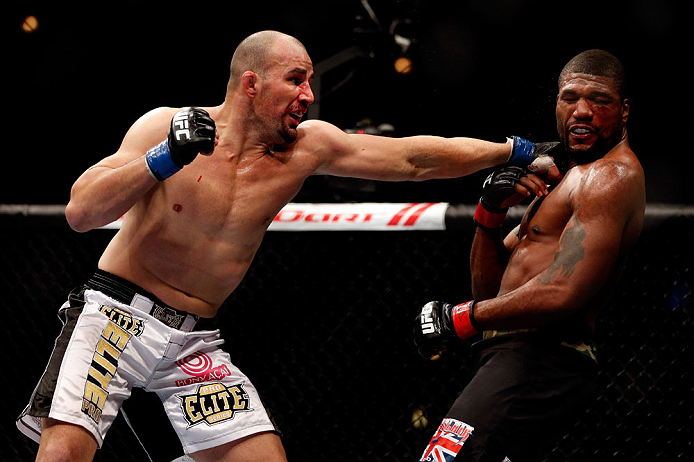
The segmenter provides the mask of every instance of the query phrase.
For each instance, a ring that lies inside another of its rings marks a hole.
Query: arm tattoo
[[[586,236],[586,232],[574,213],[573,222],[573,226],[565,231],[559,243],[560,248],[555,254],[553,263],[545,272],[538,277],[538,282],[548,286],[552,276],[555,272],[560,271],[560,274],[567,277],[571,275],[575,270],[577,263],[581,261],[585,254],[585,249],[582,244]]]

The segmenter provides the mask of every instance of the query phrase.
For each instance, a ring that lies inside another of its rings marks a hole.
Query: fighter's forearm
[[[424,180],[438,178],[454,178],[468,175],[484,169],[505,163],[509,158],[512,148],[512,143],[497,143],[471,138],[444,138],[428,136],[416,136],[408,139],[410,146],[407,156],[407,160],[413,167],[413,180]]]
[[[124,214],[158,182],[147,171],[145,160],[142,156],[119,168],[112,168],[104,166],[95,166],[87,170],[75,183],[72,188],[70,201],[66,208],[66,217],[71,227],[77,232],[85,232],[112,222],[118,219]]]
[[[491,299],[479,301],[475,306],[474,315],[480,329],[485,330],[514,329],[541,327],[572,315],[581,309],[583,299],[576,293],[576,289],[567,281],[556,281],[550,284],[539,283],[539,277],[535,277],[517,289]]]

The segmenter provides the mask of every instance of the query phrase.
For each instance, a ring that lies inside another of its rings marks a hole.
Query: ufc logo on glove
[[[426,306],[422,309],[421,316],[421,324],[422,334],[427,334],[434,333],[433,319],[431,315],[432,311],[432,306]]]
[[[175,136],[177,140],[182,140],[181,136],[185,136],[185,139],[190,139],[190,134],[188,121],[188,117],[187,113],[181,111],[174,116],[173,121],[173,126],[177,128],[175,131]]]

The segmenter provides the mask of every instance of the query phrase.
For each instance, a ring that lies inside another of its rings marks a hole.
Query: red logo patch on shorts
[[[225,365],[214,367],[211,358],[206,354],[201,352],[197,352],[175,362],[179,368],[192,377],[176,381],[175,384],[179,387],[211,381],[218,381],[231,374],[229,368]]]

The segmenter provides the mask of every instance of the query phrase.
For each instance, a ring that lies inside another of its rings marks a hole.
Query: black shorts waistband
[[[156,319],[172,328],[191,332],[200,317],[167,305],[152,294],[133,283],[113,274],[97,269],[85,285],[86,287],[100,292],[115,300],[149,314]]]

